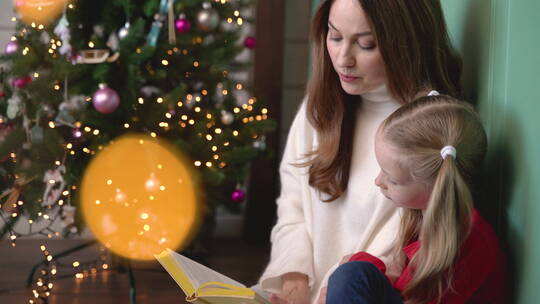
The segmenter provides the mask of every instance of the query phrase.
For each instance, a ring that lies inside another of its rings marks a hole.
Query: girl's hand
[[[283,276],[282,291],[279,295],[272,294],[269,301],[273,304],[309,304],[309,293],[308,278],[306,275],[299,273],[288,273]]]
[[[317,303],[318,304],[326,304],[326,297],[327,291],[327,287],[323,287],[320,291],[319,297]]]

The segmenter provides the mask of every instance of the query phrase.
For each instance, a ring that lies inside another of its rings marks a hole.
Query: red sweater
[[[499,246],[495,233],[487,222],[479,215],[477,211],[473,209],[471,232],[462,247],[453,270],[452,289],[448,289],[443,295],[441,303],[449,304],[468,303],[488,303],[492,304],[505,303],[504,272],[504,258]],[[401,274],[392,285],[400,292],[403,291],[412,278],[412,267],[409,262],[421,246],[419,241],[414,241],[403,249],[406,256],[406,264]],[[364,261],[371,262],[385,274],[386,269],[385,264],[379,259],[365,252],[359,252],[352,256],[349,261]],[[435,299],[428,303],[436,303]]]

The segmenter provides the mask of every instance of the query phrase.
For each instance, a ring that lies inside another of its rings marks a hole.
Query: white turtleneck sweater
[[[277,201],[278,209],[278,220],[272,231],[271,238],[272,246],[271,259],[260,280],[260,284],[263,290],[278,294],[281,288],[281,275],[290,272],[299,272],[308,275],[311,289],[311,303],[317,300],[320,288],[326,286],[328,277],[338,265],[343,256],[360,251],[365,251],[380,258],[391,266],[388,271],[397,275],[400,269],[388,260],[398,230],[400,215],[396,206],[382,195],[374,183],[379,170],[374,153],[374,139],[377,128],[384,119],[399,107],[398,101],[391,99],[385,86],[361,96],[361,104],[358,110],[349,183],[346,192],[339,198],[331,203],[321,202],[318,192],[308,184],[308,168],[299,168],[292,165],[302,160],[302,156],[313,150],[318,144],[316,132],[307,120],[306,113],[306,102],[303,103],[292,124],[280,168],[281,193]]]

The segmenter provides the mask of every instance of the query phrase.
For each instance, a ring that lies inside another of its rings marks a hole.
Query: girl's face
[[[375,155],[381,170],[374,183],[381,189],[381,193],[401,207],[413,209],[419,209],[423,210],[427,208],[427,204],[430,196],[432,187],[426,182],[415,180],[411,175],[408,169],[402,167],[399,159],[407,156],[401,155],[397,149],[384,140],[383,135],[377,132],[375,143]]]
[[[357,0],[335,0],[331,6],[328,23],[327,48],[330,57],[334,68],[340,79],[342,87],[346,93],[353,95],[359,95],[377,88],[386,83],[387,80],[385,66],[374,35],[363,10]]]

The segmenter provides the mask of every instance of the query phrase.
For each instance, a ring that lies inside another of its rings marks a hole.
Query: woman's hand
[[[273,304],[309,304],[309,293],[308,278],[306,275],[299,273],[288,273],[282,276],[282,290],[280,294],[276,295],[272,294],[269,301]]]
[[[321,288],[318,300],[317,299],[317,304],[326,304],[326,301],[327,287],[322,287],[324,288]]]

